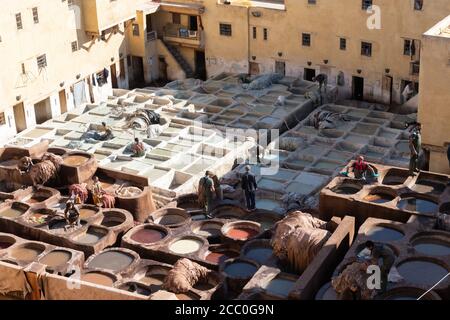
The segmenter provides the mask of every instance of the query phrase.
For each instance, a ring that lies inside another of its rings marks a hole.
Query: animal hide
[[[331,282],[332,286],[338,294],[341,295],[352,286],[356,286],[359,288],[362,300],[367,300],[371,299],[374,292],[367,287],[367,280],[369,275],[366,273],[367,267],[366,263],[358,262],[353,262],[346,267],[341,274],[333,278]]]
[[[69,195],[74,194],[79,197],[82,203],[84,203],[87,201],[88,197],[88,191],[86,185],[87,184],[74,184],[70,186],[69,187]]]
[[[57,177],[58,172],[57,169],[52,161],[48,160],[43,161],[31,166],[30,169],[27,174],[29,178],[33,185],[44,184],[48,181]]]
[[[105,208],[114,208],[115,204],[115,197],[112,195],[106,193],[102,195],[102,207]]]
[[[184,293],[189,291],[196,283],[207,280],[210,270],[188,259],[183,258],[177,261],[174,266],[169,272],[166,277],[162,288],[175,293]]]
[[[331,235],[327,230],[321,229],[326,227],[326,222],[313,217],[309,214],[297,211],[291,213],[284,219],[276,224],[276,229],[271,241],[274,253],[279,259],[287,264],[294,270],[299,273],[303,272],[311,262]]]
[[[47,160],[51,161],[54,165],[57,171],[59,171],[60,168],[63,163],[63,158],[60,156],[56,155],[52,153],[45,153],[41,159],[42,161]]]

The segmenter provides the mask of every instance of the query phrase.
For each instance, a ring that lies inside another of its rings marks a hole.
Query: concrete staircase
[[[186,78],[194,78],[195,74],[191,67],[176,47],[165,42],[164,43],[165,45],[174,58],[178,63],[185,73],[186,74]]]

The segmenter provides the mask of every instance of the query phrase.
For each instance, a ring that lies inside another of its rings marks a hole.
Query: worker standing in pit
[[[251,167],[249,165],[245,166],[245,172],[242,177],[241,180],[241,186],[244,192],[245,196],[247,209],[250,211],[254,211],[256,208],[255,198],[256,198],[255,192],[257,189],[257,185],[255,177],[250,171]]]
[[[368,176],[369,173],[371,178],[372,177],[378,177],[378,174],[377,174],[372,166],[366,162],[363,156],[359,155],[356,160],[356,161],[352,163],[353,164],[348,167],[347,167],[345,171],[341,172],[342,176],[343,175],[347,177],[351,170],[353,170],[355,178],[358,179],[367,180]]]
[[[415,172],[420,172],[420,169],[418,168],[420,152],[421,150],[421,124],[417,123],[412,132],[409,138],[409,146],[411,154],[410,157],[410,162],[409,167],[410,175],[414,175],[417,173]]]
[[[132,153],[132,157],[143,157],[145,154],[145,147],[143,143],[141,142],[140,142],[139,138],[135,138],[135,140],[131,147]]]
[[[382,259],[382,265],[380,266],[381,276],[381,291],[385,293],[388,283],[388,277],[390,270],[394,264],[396,257],[392,249],[385,244],[379,243],[375,243],[371,241],[367,241],[364,246],[371,251],[371,257],[372,263],[378,265],[379,259]]]
[[[199,180],[198,191],[198,198],[199,204],[203,209],[204,207],[204,213],[207,218],[210,218],[210,211],[212,206],[213,200],[213,195],[215,191],[214,188],[214,183],[211,177],[212,176],[211,172],[207,171],[206,171],[204,176]]]
[[[313,82],[318,82],[319,84],[319,93],[323,92],[322,91],[322,87],[324,87],[324,91],[326,94],[327,90],[327,86],[328,76],[325,74],[322,73],[312,78]]]

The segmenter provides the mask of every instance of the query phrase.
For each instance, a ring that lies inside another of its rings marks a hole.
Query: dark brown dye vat
[[[382,182],[382,184],[387,185],[399,185],[404,184],[407,179],[409,175],[409,173],[408,172],[403,170],[392,169],[388,171]]]
[[[15,244],[16,240],[14,238],[6,236],[0,236],[0,250],[6,249]]]
[[[73,254],[69,251],[61,250],[54,250],[47,254],[42,258],[38,261],[41,263],[48,266],[49,267],[57,267],[66,264],[71,259],[72,255]]]
[[[395,199],[395,197],[391,195],[384,193],[375,193],[368,195],[363,199],[366,201],[373,203],[379,204],[383,204],[391,201]]]
[[[125,290],[133,293],[142,295],[147,296],[151,295],[153,293],[151,289],[141,284],[133,282],[128,282],[130,283],[126,283],[120,286],[119,289]]]
[[[167,235],[164,231],[156,229],[150,228],[144,228],[139,230],[132,234],[130,238],[134,241],[145,244],[153,243],[161,240],[167,236]]]
[[[335,193],[345,195],[350,195],[358,193],[361,189],[361,187],[351,184],[342,184],[330,189]]]
[[[225,261],[232,258],[235,258],[240,255],[237,252],[229,250],[219,250],[221,251],[216,251],[208,253],[205,258],[205,260],[211,263],[217,264],[221,264]]]

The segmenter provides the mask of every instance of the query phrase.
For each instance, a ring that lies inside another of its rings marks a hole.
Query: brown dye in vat
[[[5,249],[10,247],[13,243],[8,242],[4,242],[0,241],[0,250]]]
[[[131,239],[137,242],[146,244],[156,242],[164,238],[166,235],[165,233],[159,230],[147,228],[136,231],[131,237]]]
[[[43,257],[39,262],[46,265],[50,267],[55,267],[60,266],[66,263],[71,259],[72,255],[70,252],[66,251],[58,250],[54,250],[48,254]]]
[[[193,288],[198,290],[205,291],[213,289],[216,286],[208,282],[197,282],[193,287]]]
[[[107,228],[115,227],[123,223],[122,221],[114,220],[115,219],[104,218],[101,223],[102,226],[109,227]]]
[[[82,275],[81,276],[81,280],[84,281],[110,287],[112,287],[113,283],[114,283],[114,279],[109,276],[105,275],[101,273],[100,273],[93,272]]]
[[[36,259],[37,256],[42,253],[42,250],[37,248],[24,247],[20,247],[15,249],[11,252],[11,255],[14,259],[27,262],[30,262]]]
[[[9,207],[0,211],[0,217],[15,218],[17,218],[21,216],[24,212],[23,210],[12,208],[14,207]]]
[[[114,271],[119,271],[125,269],[133,263],[133,257],[128,254],[122,252],[114,251],[110,251],[99,254],[91,261],[88,266],[90,268],[95,268],[108,269]]]
[[[98,212],[94,210],[86,208],[83,208],[79,210],[80,212],[80,218],[85,219],[87,219],[93,216]]]
[[[90,159],[85,156],[79,155],[72,155],[65,158],[64,159],[64,163],[65,165],[74,166],[80,166],[84,164]]]
[[[154,292],[160,290],[164,282],[166,275],[160,274],[154,274],[150,275],[146,275],[139,281],[150,287],[150,289]]]
[[[257,235],[259,233],[255,230],[250,228],[240,227],[235,227],[227,231],[226,235],[231,238],[237,240],[246,240],[253,237]]]
[[[212,252],[208,254],[205,258],[206,261],[217,264],[220,264],[227,260],[231,258],[237,257],[238,255],[237,253],[230,251],[223,251],[221,252]]]

